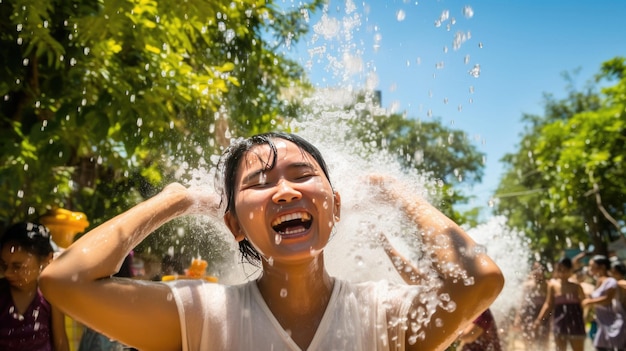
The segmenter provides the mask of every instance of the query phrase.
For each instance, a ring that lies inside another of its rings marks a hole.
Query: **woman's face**
[[[334,193],[329,182],[318,163],[307,153],[303,151],[294,143],[281,139],[274,139],[277,150],[276,163],[272,169],[267,168],[266,162],[272,159],[269,146],[259,145],[252,148],[241,161],[235,183],[235,200],[236,218],[228,212],[225,221],[237,239],[246,237],[262,256],[275,262],[293,262],[309,260],[324,248],[328,241],[335,222],[339,220],[339,209],[340,199],[338,194]]]
[[[572,270],[563,265],[564,264],[557,263],[555,267],[555,278],[566,279],[570,277],[572,273]]]
[[[600,265],[593,260],[590,260],[589,263],[589,273],[593,276],[603,275],[604,274],[604,270],[601,265]]]
[[[5,244],[2,248],[0,256],[0,269],[11,286],[15,288],[27,288],[37,284],[37,280],[45,262],[43,262],[35,255],[23,249],[19,246],[10,242]]]

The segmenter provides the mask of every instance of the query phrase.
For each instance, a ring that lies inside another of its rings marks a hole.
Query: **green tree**
[[[436,182],[440,196],[438,206],[446,215],[461,224],[477,225],[479,212],[477,208],[462,213],[454,208],[458,205],[467,203],[469,196],[465,195],[461,189],[480,182],[482,178],[484,165],[484,154],[478,151],[472,143],[465,132],[445,127],[440,120],[425,121],[395,113],[391,114],[378,113],[376,109],[360,109],[359,117],[354,119],[353,128],[355,137],[361,140],[365,148],[385,148],[395,155],[400,163],[408,169],[415,169],[434,178]],[[364,101],[366,97],[359,97],[360,102]]]
[[[624,58],[616,58],[604,63],[596,78],[596,82],[617,80],[617,84],[605,87],[598,93],[592,87],[583,92],[571,90],[565,100],[557,101],[547,95],[545,116],[525,116],[524,120],[529,124],[525,131],[517,153],[506,155],[503,160],[509,167],[498,188],[496,212],[507,215],[511,226],[525,231],[533,248],[550,260],[557,256],[562,250],[578,243],[585,245],[593,243],[599,252],[606,253],[608,243],[621,237],[624,220],[626,175],[622,162],[626,150],[624,146],[626,114],[625,98],[626,87]]]
[[[297,8],[283,9],[271,1],[246,0],[232,1],[115,0],[109,1],[12,0],[0,3],[0,143],[0,190],[3,194],[0,205],[0,221],[3,225],[40,215],[50,208],[59,207],[85,212],[94,226],[150,194],[174,176],[190,177],[185,171],[212,162],[210,157],[228,142],[227,138],[280,127],[281,118],[296,110],[298,105],[281,97],[284,87],[308,89],[302,69],[275,48],[298,39],[307,30],[301,11],[313,11],[321,5],[321,0],[308,1]]]
[[[229,138],[279,128],[286,117],[297,114],[298,102],[283,97],[284,87],[302,91],[309,89],[303,70],[283,53],[292,41],[296,41],[308,30],[302,11],[313,11],[321,6],[322,0],[311,0],[289,9],[282,8],[273,1],[243,0],[234,1],[114,0],[108,1],[13,0],[0,3],[0,190],[3,194],[0,204],[0,228],[16,221],[36,218],[50,209],[60,207],[87,213],[92,227],[150,196],[167,181],[191,179],[190,170],[210,166]],[[220,252],[220,246],[202,244],[212,240],[213,235],[193,235],[198,226],[180,221],[169,224],[151,237],[139,250],[153,250],[158,254],[187,247]],[[186,255],[200,254],[187,249]]]

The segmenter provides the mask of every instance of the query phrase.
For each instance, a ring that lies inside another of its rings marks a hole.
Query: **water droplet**
[[[287,289],[283,289],[285,288],[281,289],[280,293],[280,297],[283,298],[287,297],[288,291],[287,293]]]
[[[396,17],[397,21],[401,22],[401,21],[405,20],[406,16],[406,14],[404,10],[398,10],[396,13]]]
[[[474,12],[471,6],[467,5],[463,7],[463,13],[464,17],[468,18],[472,18],[474,16]]]
[[[475,64],[474,66],[469,72],[470,75],[476,78],[480,77],[480,66],[479,64]]]
[[[276,234],[274,240],[275,238],[275,244],[278,245],[280,244],[282,240],[282,236],[280,234]]]
[[[323,251],[324,250],[317,250],[312,247],[310,249],[310,254],[311,256],[315,256]]]
[[[464,285],[469,286],[474,285],[475,282],[474,277],[467,277],[467,278],[463,280]]]

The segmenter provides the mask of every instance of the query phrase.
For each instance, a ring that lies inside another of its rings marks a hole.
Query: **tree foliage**
[[[455,205],[467,203],[469,197],[463,193],[462,188],[466,188],[481,181],[483,173],[485,155],[477,150],[475,146],[464,131],[447,128],[437,119],[426,121],[415,118],[408,118],[402,114],[390,114],[379,112],[375,109],[362,109],[358,118],[354,119],[353,130],[356,137],[363,141],[364,147],[384,148],[396,155],[399,162],[407,169],[414,169],[431,176],[437,185],[440,200],[437,205],[446,215],[461,224],[477,225],[479,211],[475,208],[463,213],[455,209]],[[360,100],[364,100],[368,97],[361,97]]]
[[[593,244],[598,252],[607,253],[607,244],[618,239],[624,240],[623,233],[626,205],[625,193],[626,181],[626,170],[622,164],[626,149],[625,145],[626,133],[626,70],[625,59],[617,57],[604,63],[595,82],[616,82],[597,91],[593,86],[582,92],[571,89],[566,99],[558,101],[547,95],[544,116],[525,116],[526,127],[516,153],[506,155],[503,160],[508,167],[497,191],[498,202],[496,212],[507,215],[511,226],[524,230],[533,248],[549,259],[553,259],[565,249]]]
[[[57,206],[87,213],[92,225],[96,225],[152,193],[165,182],[188,178],[187,170],[212,161],[211,156],[228,142],[228,138],[277,128],[282,117],[297,110],[297,104],[281,97],[284,88],[308,89],[302,68],[275,49],[290,40],[295,41],[307,30],[302,12],[314,10],[322,4],[320,0],[309,1],[298,8],[282,9],[272,1],[246,0],[231,1],[115,0],[13,0],[0,2],[0,125],[0,172],[2,197],[0,207],[0,221],[5,225],[19,220],[32,219]]]
[[[281,8],[274,1],[244,0],[233,1],[115,0],[108,1],[13,0],[0,2],[0,173],[2,198],[0,202],[0,228],[20,220],[34,220],[51,209],[59,207],[86,213],[93,227],[151,195],[166,182],[191,180],[191,171],[210,165],[230,138],[279,128],[285,116],[296,115],[299,103],[283,98],[284,88],[305,91],[309,88],[302,68],[277,49],[299,39],[306,31],[304,12],[317,10],[323,1],[312,0],[290,9]],[[202,235],[193,235],[202,225],[175,221],[160,229],[137,249],[145,252],[211,256],[210,260],[219,260],[224,251],[211,228]]]
[[[310,90],[302,67],[285,55],[286,50],[308,30],[306,12],[314,11],[322,5],[323,0],[312,0],[290,9],[282,8],[273,1],[245,0],[232,1],[114,0],[12,0],[0,2],[0,125],[0,163],[1,191],[0,222],[4,225],[20,220],[37,218],[51,208],[60,207],[86,213],[94,226],[148,197],[164,184],[173,180],[186,181],[194,176],[188,171],[210,165],[230,138],[284,127],[288,118],[298,115],[302,107],[297,100]],[[480,181],[483,157],[468,141],[464,133],[443,127],[438,121],[426,122],[392,115],[377,116],[368,124],[355,126],[355,133],[376,130],[377,134],[360,134],[366,141],[383,145],[400,154],[403,164],[439,176],[447,214],[456,219],[469,220],[451,207],[467,199],[455,185]],[[189,234],[195,229],[174,224],[167,231],[182,234],[171,236],[152,236],[146,242],[149,247],[160,252],[188,244]]]

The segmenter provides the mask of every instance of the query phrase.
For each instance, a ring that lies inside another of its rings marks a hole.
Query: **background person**
[[[455,349],[462,351],[500,351],[502,350],[498,334],[498,330],[496,322],[489,308],[487,309],[477,318],[465,328],[459,337],[459,346]]]
[[[58,309],[47,301],[39,290],[38,279],[42,270],[53,258],[54,253],[48,229],[44,225],[28,222],[22,222],[10,226],[0,239],[0,306],[0,350],[23,351],[69,351],[69,343],[65,328],[65,317]]]
[[[535,327],[542,325],[544,320],[552,320],[552,329],[556,351],[566,351],[568,343],[574,351],[583,351],[586,336],[584,315],[583,313],[582,302],[585,298],[585,293],[580,285],[570,280],[573,270],[573,265],[570,258],[564,257],[559,260],[555,265],[554,274],[554,279],[550,280],[548,284],[548,291],[546,300],[534,324]]]
[[[605,256],[601,255],[597,255],[592,257],[589,263],[589,268],[590,274],[596,279],[596,287],[591,296],[583,301],[583,306],[592,306],[595,311],[595,318],[597,329],[593,342],[594,347],[599,351],[606,351],[623,350],[626,340],[626,323],[625,325],[626,314],[617,299],[617,282],[614,277],[609,276],[610,266],[610,260]]]
[[[516,313],[513,325],[514,328],[521,331],[524,342],[529,349],[538,350],[543,350],[547,349],[549,340],[549,320],[544,320],[538,325],[534,324],[542,308],[547,296],[547,279],[543,265],[539,262],[534,262],[530,272],[522,285],[522,300],[519,308]]]

